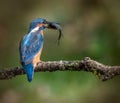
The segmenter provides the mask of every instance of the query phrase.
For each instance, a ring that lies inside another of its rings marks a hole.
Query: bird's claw
[[[40,59],[37,63],[38,66],[42,61]]]

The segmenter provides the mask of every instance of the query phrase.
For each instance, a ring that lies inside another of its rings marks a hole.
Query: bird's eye
[[[45,20],[42,22],[45,24],[47,24],[47,21]]]

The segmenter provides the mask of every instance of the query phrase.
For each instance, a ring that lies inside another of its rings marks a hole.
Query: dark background
[[[27,32],[30,21],[38,17],[46,18],[49,21],[55,21],[61,23],[63,30],[64,37],[62,38],[60,47],[56,42],[58,35],[58,31],[48,30],[44,30],[44,47],[41,59],[44,61],[63,60],[80,60],[87,56],[102,63],[109,65],[120,65],[120,29],[120,0],[58,0],[11,0],[1,0],[0,3],[0,69],[12,67],[20,66],[19,59],[19,52],[18,50],[20,38]],[[108,81],[102,82],[91,73],[83,72],[57,72],[51,73],[45,72],[47,73],[35,73],[33,81],[30,84],[26,79],[26,75],[17,76],[17,77],[10,80],[4,80],[0,81],[0,103],[120,103],[120,75]]]

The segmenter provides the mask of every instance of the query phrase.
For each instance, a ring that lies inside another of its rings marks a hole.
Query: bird
[[[59,36],[58,40],[60,39],[61,35],[62,28],[61,27],[59,24],[59,23],[54,22],[50,22],[43,18],[37,18],[33,19],[30,23],[30,25],[27,33],[21,38],[19,46],[20,62],[23,68],[23,69],[27,75],[27,79],[30,83],[31,82],[33,78],[34,70],[36,66],[40,61],[41,63],[41,59],[40,59],[43,47],[43,41],[44,35],[43,30],[47,28],[50,29],[54,29],[59,31]]]

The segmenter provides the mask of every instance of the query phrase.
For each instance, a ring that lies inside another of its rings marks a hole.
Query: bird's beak
[[[59,23],[51,22],[46,21],[45,25],[46,23],[47,25],[46,24],[46,28],[51,29],[58,30],[59,31],[58,44],[60,40],[62,35],[62,29]]]

